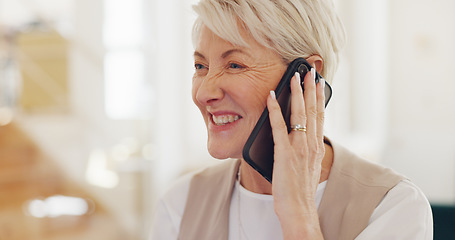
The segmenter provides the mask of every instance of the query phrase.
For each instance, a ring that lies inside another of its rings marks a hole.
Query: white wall
[[[326,135],[342,144],[371,161],[378,162],[382,159],[385,145],[388,113],[388,90],[389,84],[387,80],[389,76],[388,65],[388,37],[389,33],[388,22],[389,5],[387,1],[341,0],[336,1],[339,14],[346,29],[347,44],[342,52],[338,70],[333,80],[333,98],[329,104],[326,113]]]
[[[455,95],[453,91],[455,87],[455,62],[452,58],[455,54],[455,1],[449,0],[436,0],[432,1],[416,0],[392,0],[391,5],[390,26],[391,30],[390,39],[390,93],[389,108],[390,113],[388,134],[389,138],[384,163],[407,175],[422,188],[432,202],[455,202]]]
[[[361,155],[390,167],[407,176],[421,188],[432,202],[455,203],[455,103],[455,77],[452,72],[455,67],[453,59],[455,52],[455,2],[451,0],[439,0],[433,1],[409,0],[372,1],[356,0],[337,0],[337,5],[347,31],[348,40],[334,84],[334,98],[329,106],[327,120],[328,134]]]

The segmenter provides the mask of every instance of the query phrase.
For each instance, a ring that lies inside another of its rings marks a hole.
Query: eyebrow
[[[205,59],[205,56],[201,53],[197,51],[195,51],[193,55],[195,57],[199,57],[203,59]]]
[[[222,54],[221,56],[223,59],[226,58],[231,55],[235,53],[240,53],[245,55],[251,58],[251,56],[250,54],[246,52],[241,49],[230,49]],[[193,57],[199,57],[203,59],[205,59],[205,56],[201,53],[197,51],[195,51],[193,55],[195,56]]]

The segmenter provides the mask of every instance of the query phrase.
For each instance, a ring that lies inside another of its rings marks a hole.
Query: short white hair
[[[343,26],[335,11],[332,0],[202,0],[193,7],[198,16],[193,28],[193,44],[199,39],[201,30],[204,25],[221,38],[239,46],[248,46],[240,34],[239,27],[244,27],[258,43],[276,51],[283,59],[286,64],[299,57],[307,58],[313,55],[320,55],[325,63],[321,75],[331,83],[338,64],[339,54],[345,43],[345,34]]]

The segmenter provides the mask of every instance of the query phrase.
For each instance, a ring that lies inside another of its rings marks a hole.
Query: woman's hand
[[[272,91],[267,101],[275,146],[274,151],[274,166],[272,188],[274,199],[274,208],[279,218],[285,239],[323,239],[319,224],[319,220],[315,200],[316,190],[320,180],[321,170],[321,164],[324,154],[323,130],[325,101],[324,90],[325,83],[323,79],[316,85],[314,80],[315,72],[314,67],[304,78],[304,94],[300,85],[300,77],[297,72],[291,81],[291,125],[298,125],[306,126],[306,131],[293,131],[289,134],[278,103]]]

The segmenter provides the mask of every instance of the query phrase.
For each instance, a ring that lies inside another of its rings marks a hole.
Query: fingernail
[[[271,90],[270,93],[270,97],[271,95],[272,99],[276,100],[276,96],[274,90]]]
[[[315,73],[315,68],[311,68],[311,74],[314,81],[316,76]]]
[[[300,74],[299,72],[295,72],[295,79],[298,83],[299,82],[301,81]]]
[[[325,82],[326,83],[324,78],[321,77],[320,79],[321,85],[323,88],[324,90],[325,86]]]

